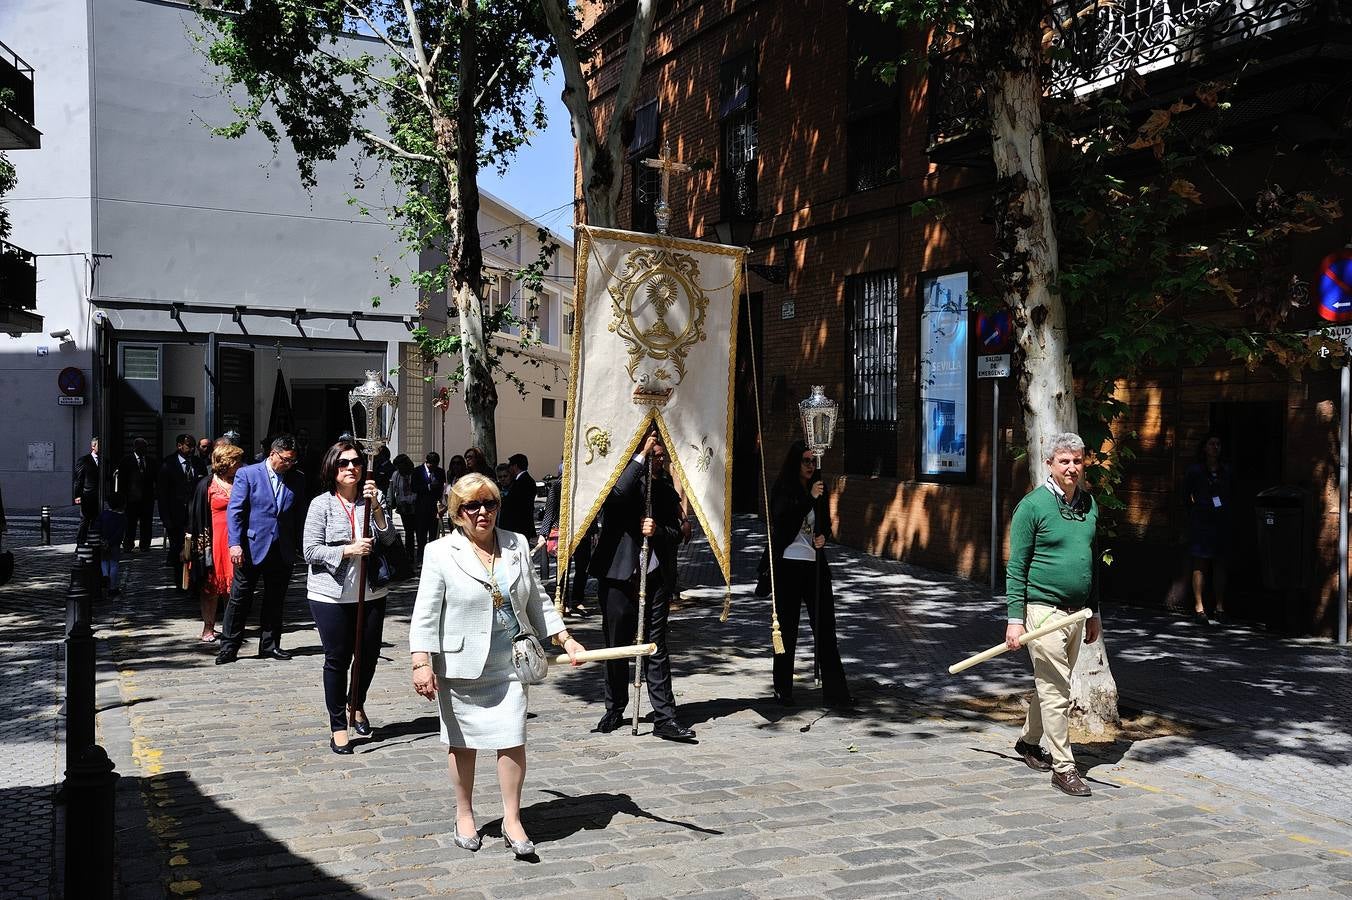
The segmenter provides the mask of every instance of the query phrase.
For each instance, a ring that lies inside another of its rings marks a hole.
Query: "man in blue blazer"
[[[272,441],[268,455],[262,462],[243,467],[236,473],[227,510],[229,550],[234,570],[233,584],[225,613],[217,664],[233,663],[237,658],[258,580],[263,579],[263,600],[260,612],[259,656],[288,661],[292,655],[280,646],[284,600],[300,542],[304,514],[304,479],[293,470],[299,455],[294,437],[283,434]]]

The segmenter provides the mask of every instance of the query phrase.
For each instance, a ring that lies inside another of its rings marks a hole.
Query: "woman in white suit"
[[[535,850],[520,820],[520,798],[526,769],[525,746],[527,687],[517,680],[511,662],[511,640],[519,631],[517,616],[524,611],[535,633],[551,635],[575,661],[583,646],[570,636],[539,582],[524,536],[495,527],[501,494],[492,479],[473,472],[458,479],[449,494],[449,515],[456,528],[451,534],[428,545],[409,631],[414,690],[426,698],[439,700],[442,742],[449,746],[449,770],[456,794],[456,845],[473,852],[481,846],[472,803],[477,749],[497,750],[497,769],[504,812],[502,827],[506,845],[518,856],[530,856]]]

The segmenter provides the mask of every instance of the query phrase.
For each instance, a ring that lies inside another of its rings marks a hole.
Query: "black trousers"
[[[654,722],[658,723],[675,720],[676,712],[667,644],[669,596],[663,585],[660,570],[648,574],[647,588],[649,593],[646,618],[645,641],[655,643],[658,649],[654,655],[643,658],[645,676]],[[634,644],[638,619],[638,578],[624,581],[600,578],[600,602],[603,620],[603,631],[607,648]],[[605,701],[607,710],[623,711],[627,706],[632,675],[632,659],[605,662]]]
[[[357,623],[357,605],[353,603],[326,603],[310,599],[310,607],[324,650],[323,684],[331,731],[342,731],[348,728],[346,710],[349,697],[350,678],[349,673],[353,658]],[[363,711],[368,690],[373,678],[381,650],[386,604],[386,598],[365,601],[363,609],[362,653],[356,708]]]
[[[259,615],[260,623],[259,654],[264,654],[280,647],[284,601],[292,571],[292,561],[283,557],[280,547],[274,545],[261,563],[242,562],[235,570],[232,587],[223,622],[223,632],[219,647],[221,652],[232,651],[237,653],[242,643],[245,626],[252,607],[256,588],[261,579],[263,588],[263,597]]]
[[[98,497],[94,495],[82,495],[79,507],[81,518],[77,531],[76,542],[77,547],[84,544],[95,521],[100,511]]]
[[[850,698],[837,641],[834,611],[834,598],[828,563],[786,559],[781,560],[775,571],[776,608],[786,653],[773,656],[773,689],[783,697],[792,697],[793,687],[794,657],[799,631],[801,609],[806,608],[815,639],[816,654],[823,688],[823,700],[829,704],[847,702]]]
[[[417,536],[415,512],[415,508],[412,502],[396,504],[396,511],[399,516],[406,548],[410,554],[410,559],[418,559],[421,555],[421,551],[417,544]]]
[[[570,589],[570,598],[567,602],[571,609],[575,609],[584,603],[586,587],[588,582],[588,570],[592,553],[592,537],[586,536],[575,550],[571,559],[574,574]]]
[[[166,564],[173,573],[171,580],[178,585],[180,557],[185,535],[186,521],[186,516],[182,519],[176,520],[162,519],[162,524],[165,530],[166,550]]]
[[[430,497],[419,497],[415,504],[414,515],[414,520],[417,543],[415,558],[420,561],[425,551],[426,545],[437,538],[437,507],[436,500]]]
[[[149,550],[151,540],[154,499],[138,501],[128,501],[126,508],[126,516],[127,524],[123,542],[123,550],[131,551],[139,532],[139,546],[141,551]]]

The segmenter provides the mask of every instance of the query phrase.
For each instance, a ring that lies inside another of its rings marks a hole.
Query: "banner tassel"
[[[725,594],[719,622],[724,623],[728,621],[730,615],[732,594],[731,596],[730,584],[725,589]]]

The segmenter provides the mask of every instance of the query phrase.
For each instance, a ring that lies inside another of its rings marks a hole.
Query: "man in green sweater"
[[[1029,642],[1037,695],[1030,705],[1024,727],[1015,749],[1031,769],[1052,772],[1052,785],[1070,796],[1087,797],[1091,792],[1076,769],[1069,738],[1070,679],[1082,640],[1092,644],[1101,633],[1095,560],[1095,539],[1098,511],[1092,497],[1079,484],[1084,464],[1084,443],[1078,435],[1068,432],[1052,436],[1046,462],[1049,472],[1045,482],[1024,497],[1017,506],[1010,525],[1010,551],[1007,569],[1007,616],[1006,645],[1015,651],[1024,632],[1086,607],[1093,611],[1093,617]],[[1041,744],[1045,737],[1050,753]]]

